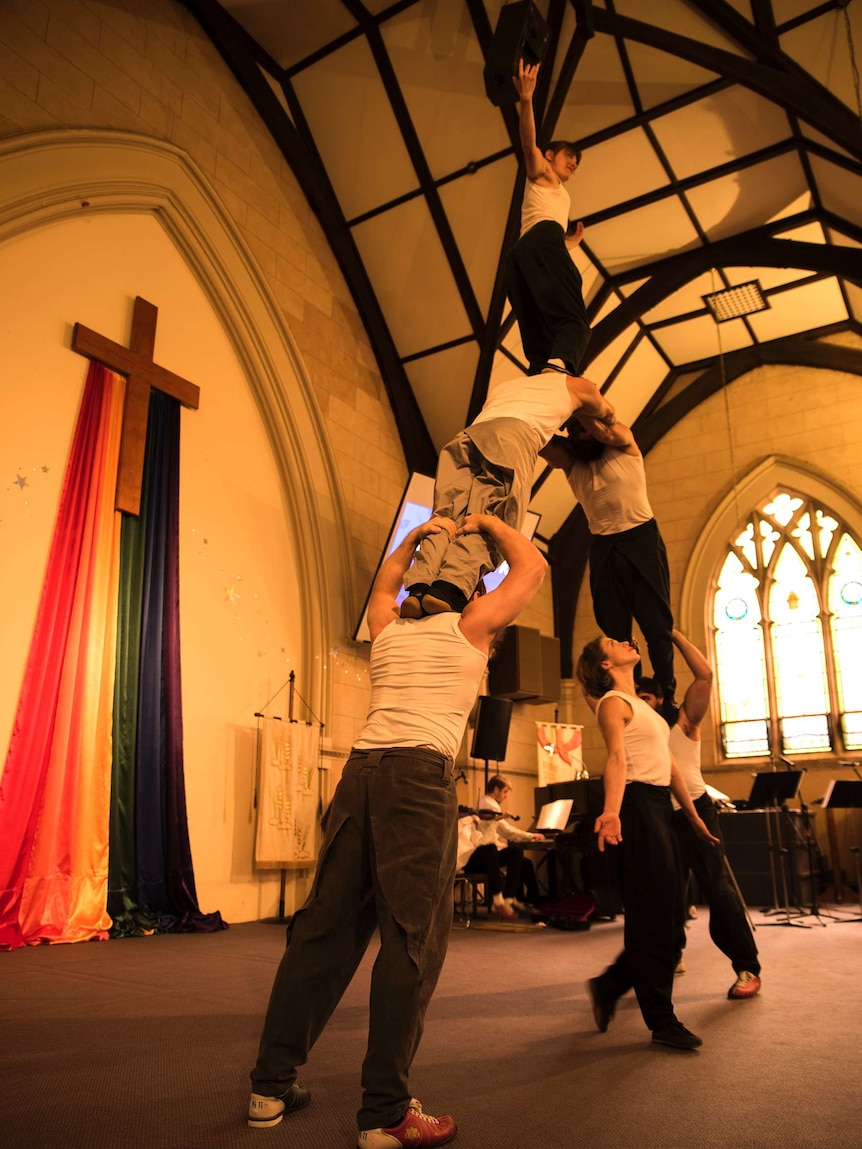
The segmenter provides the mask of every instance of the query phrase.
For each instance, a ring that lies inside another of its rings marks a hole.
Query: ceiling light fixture
[[[770,304],[763,293],[759,281],[755,280],[703,296],[702,299],[709,309],[716,323],[721,323],[770,308]]]

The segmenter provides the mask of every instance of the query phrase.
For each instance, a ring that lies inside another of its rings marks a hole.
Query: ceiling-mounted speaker
[[[522,57],[527,64],[538,64],[544,60],[550,38],[550,28],[531,0],[518,0],[502,7],[487,55],[483,74],[487,96],[496,107],[517,103],[519,96],[512,79],[518,72],[519,61]]]

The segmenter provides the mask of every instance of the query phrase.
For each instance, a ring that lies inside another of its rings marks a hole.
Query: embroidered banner
[[[264,718],[261,722],[255,863],[258,868],[310,868],[316,863],[318,827],[320,726],[311,724]]]
[[[538,787],[562,781],[584,778],[589,776],[583,765],[582,752],[582,726],[537,722]]]

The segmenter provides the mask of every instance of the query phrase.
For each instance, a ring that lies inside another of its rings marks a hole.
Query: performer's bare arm
[[[582,411],[576,411],[574,416],[589,433],[592,437],[605,444],[621,450],[630,455],[640,456],[641,453],[630,428],[621,423],[616,422],[609,426],[605,423]]]
[[[572,403],[573,413],[577,413],[579,418],[589,417],[592,421],[600,422],[604,427],[612,427],[616,425],[615,409],[601,393],[595,383],[583,377],[567,376],[567,389]]]
[[[513,81],[519,93],[519,136],[524,157],[527,176],[530,180],[551,186],[559,183],[551,169],[550,164],[538,147],[532,99],[536,85],[539,65],[528,65],[520,59],[518,76],[513,76]]]
[[[510,624],[531,600],[543,582],[547,569],[547,562],[535,546],[519,532],[492,514],[467,515],[457,532],[458,536],[481,532],[490,536],[499,552],[509,565],[509,572],[499,585],[489,593],[471,600],[462,613],[460,624],[461,631],[472,645],[487,653],[498,632]]]
[[[402,586],[403,577],[410,565],[416,548],[424,537],[445,530],[454,538],[456,526],[453,520],[441,517],[434,517],[410,532],[399,545],[382,563],[374,582],[369,600],[368,613],[368,623],[372,644],[382,629],[399,616],[397,596]]]
[[[719,839],[713,836],[706,825],[698,814],[675,760],[672,757],[671,782],[671,792],[690,822],[695,833],[705,841],[713,845],[719,845]]]
[[[598,849],[603,852],[606,844],[619,845],[622,840],[620,811],[625,791],[627,771],[624,742],[624,731],[633,714],[631,705],[622,698],[615,696],[603,701],[598,711],[598,720],[608,753],[604,771],[604,804],[603,811],[594,824],[594,831],[598,836]]]
[[[671,635],[672,641],[682,655],[694,677],[692,682],[687,689],[679,713],[678,723],[684,734],[693,741],[700,740],[700,726],[709,708],[713,679],[713,670],[702,652],[678,630],[672,630]]]

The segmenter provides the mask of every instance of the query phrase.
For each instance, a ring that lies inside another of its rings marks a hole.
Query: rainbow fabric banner
[[[202,915],[197,907],[185,813],[179,673],[178,610],[178,510],[179,404],[153,391],[144,478],[148,510],[137,521],[114,510],[125,381],[97,363],[90,364],[61,498],[39,608],[5,767],[0,782],[0,950],[29,944],[106,939],[113,925],[109,910],[109,879],[115,851],[127,860],[120,900],[128,913],[121,933],[141,933],[159,929],[223,929],[219,915]],[[132,755],[119,732],[131,726],[148,733],[135,739]],[[123,545],[128,532],[146,541],[139,549]],[[132,777],[131,801],[117,780]],[[136,687],[127,691],[130,673]],[[160,452],[168,461],[157,466]]]

